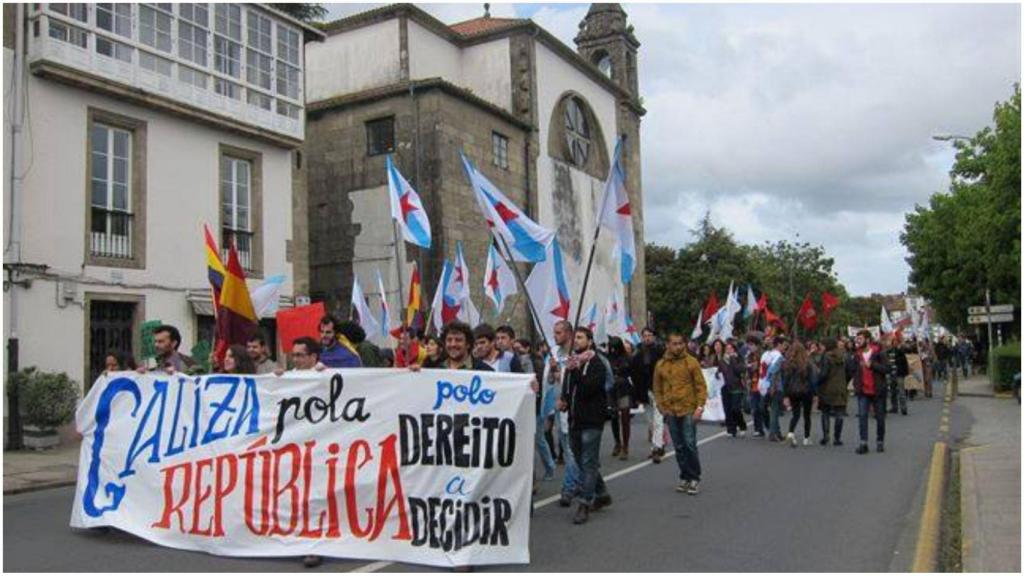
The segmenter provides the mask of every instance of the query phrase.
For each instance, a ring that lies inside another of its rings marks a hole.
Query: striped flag
[[[499,315],[507,297],[518,292],[514,273],[500,256],[492,242],[488,249],[488,257],[485,268],[484,287],[485,294],[494,304]]]
[[[208,280],[211,286],[212,292],[212,300],[215,314],[215,318],[219,313],[220,297],[226,271],[219,255],[218,247],[208,226],[204,224],[205,248],[208,270]]]
[[[392,218],[399,223],[405,241],[429,250],[431,244],[431,233],[430,224],[418,194],[409,184],[394,165],[391,155],[387,155],[386,162],[389,194]]]
[[[625,185],[625,175],[621,163],[621,153],[622,139],[620,138],[615,147],[614,160],[606,184],[605,190],[597,220],[600,226],[604,226],[615,234],[615,244],[620,257],[620,277],[623,284],[629,284],[636,266],[636,254],[631,207]]]
[[[218,364],[222,362],[228,347],[235,344],[245,345],[250,337],[257,333],[258,322],[235,246],[233,242],[229,247],[229,255],[220,295],[219,309],[216,321],[216,337],[215,358]]]
[[[406,317],[405,326],[417,327],[415,322],[422,306],[421,299],[421,280],[418,268],[414,261],[411,277],[408,297],[406,311]]]

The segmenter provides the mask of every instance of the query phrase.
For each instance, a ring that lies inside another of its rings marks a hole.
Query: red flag
[[[841,303],[837,297],[826,291],[822,293],[821,299],[822,303],[822,315],[827,319],[832,311]]]
[[[710,322],[715,313],[717,312],[720,307],[717,298],[717,296],[713,290],[703,310],[704,323]]]
[[[814,330],[817,324],[817,313],[814,308],[811,300],[808,294],[801,306],[797,314],[797,319],[801,326],[809,331]]]
[[[768,295],[763,291],[757,303],[757,311],[767,310],[768,305],[767,296]]]
[[[319,342],[319,321],[326,313],[323,302],[317,302],[310,305],[281,310],[277,312],[276,317],[278,336],[282,349],[286,354],[291,352],[294,341],[299,337],[308,336]]]
[[[784,330],[787,330],[787,327],[784,321],[778,316],[771,311],[767,306],[766,303],[764,309],[763,307],[766,323],[769,325],[774,325],[778,326]]]

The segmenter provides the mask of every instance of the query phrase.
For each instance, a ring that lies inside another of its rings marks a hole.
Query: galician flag
[[[556,235],[546,249],[548,253],[544,260],[536,264],[525,283],[526,289],[539,317],[535,319],[539,324],[542,331],[546,336],[552,349],[555,347],[553,340],[553,327],[557,321],[569,319],[571,300],[560,247]]]
[[[384,336],[386,341],[386,336],[392,333],[393,327],[391,324],[391,317],[386,295],[385,289],[381,273],[378,267],[376,272],[377,274],[378,287],[381,301],[381,306],[380,323],[382,336]]]
[[[397,221],[401,229],[404,240],[421,247],[429,249],[431,245],[431,231],[429,221],[418,194],[408,183],[394,165],[391,155],[387,155],[386,164],[391,211],[392,218]]]
[[[625,315],[626,323],[625,337],[631,341],[634,346],[638,345],[641,341],[640,334],[633,321],[630,314],[627,311]]]
[[[734,290],[732,282],[731,281],[728,297],[725,307],[723,308],[724,312],[720,321],[719,332],[718,337],[724,341],[729,340],[733,335],[734,320],[736,315],[743,309],[738,298],[738,289]]]
[[[746,301],[746,306],[744,310],[743,317],[745,319],[750,317],[756,313],[758,309],[758,305],[757,301],[754,296],[751,286],[748,284],[747,296]]]
[[[433,325],[440,334],[445,325],[457,319],[458,314],[461,308],[459,301],[452,295],[447,290],[453,276],[453,268],[449,260],[445,259],[439,281],[432,304],[432,309],[431,316]]]
[[[598,315],[597,304],[593,303],[586,316],[584,320],[585,326],[592,331],[591,332],[596,334],[596,332],[598,325]]]
[[[505,261],[498,253],[492,241],[488,249],[488,257],[485,269],[484,290],[486,295],[494,303],[497,313],[501,312],[505,299],[518,291],[514,274]]]
[[[622,300],[617,289],[613,290],[606,305],[605,316],[605,327],[607,335],[612,336],[621,334],[625,331],[623,310],[621,305]]]
[[[504,254],[505,250],[502,241],[507,244],[511,252],[510,259],[521,262],[542,262],[546,256],[546,248],[554,237],[554,232],[541,226],[529,218],[516,206],[469,161],[464,154],[461,154],[463,165],[482,213],[491,231],[498,240],[499,248]]]
[[[883,334],[890,334],[894,332],[894,327],[885,306],[881,306],[880,323],[880,329]]]
[[[357,313],[359,325],[365,330],[367,340],[373,340],[377,338],[381,335],[381,329],[380,325],[372,312],[371,312],[364,293],[359,283],[357,276],[354,275],[351,302]]]
[[[283,275],[276,275],[269,278],[262,284],[252,290],[250,294],[253,307],[257,317],[261,317],[274,316],[278,309],[281,289],[286,277]]]
[[[616,144],[613,163],[605,186],[605,190],[597,220],[599,224],[615,234],[616,249],[620,258],[620,278],[624,285],[630,283],[636,264],[636,255],[631,208],[625,185],[625,176],[621,163],[621,156],[622,138]]]
[[[470,286],[469,269],[464,257],[462,241],[458,241],[456,247],[456,261],[454,269],[452,288],[452,292],[458,299],[461,305],[458,318],[474,327],[480,323],[480,316],[471,299],[470,290]]]
[[[697,321],[691,333],[690,338],[692,340],[698,340],[702,336],[703,332],[702,328],[703,320],[703,308],[699,312]]]

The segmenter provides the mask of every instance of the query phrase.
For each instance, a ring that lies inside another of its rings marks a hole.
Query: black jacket
[[[888,375],[891,380],[896,381],[901,378],[906,377],[909,373],[909,366],[907,360],[905,351],[899,346],[890,348],[886,352],[886,356],[888,367]]]
[[[607,418],[607,397],[605,392],[606,372],[603,362],[595,356],[585,363],[575,369],[566,372],[565,380],[562,390],[562,400],[567,404],[570,429],[603,428]]]
[[[744,391],[743,378],[743,374],[745,367],[743,362],[738,355],[732,357],[728,362],[724,357],[718,361],[717,367],[723,378],[724,383],[723,390],[732,393],[741,393]]]
[[[641,344],[635,353],[631,363],[633,394],[635,401],[639,403],[648,403],[648,393],[652,390],[655,366],[664,354],[664,348],[656,343],[652,345]]]

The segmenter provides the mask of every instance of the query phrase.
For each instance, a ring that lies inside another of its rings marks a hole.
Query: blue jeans
[[[885,436],[885,394],[877,394],[873,396],[859,395],[857,397],[860,442],[863,444],[868,444],[868,420],[870,407],[874,407],[876,423],[876,441],[883,444]]]
[[[544,467],[544,478],[550,478],[555,472],[555,461],[553,457],[545,435],[544,427],[546,422],[546,417],[541,413],[537,418],[535,440],[536,449],[539,456]]]
[[[600,450],[603,428],[596,428],[575,429],[570,432],[574,453],[579,455],[579,463],[581,478],[581,486],[576,500],[580,503],[589,506],[593,505],[595,498],[607,494],[607,490],[603,479],[600,473]]]
[[[770,434],[777,438],[781,436],[780,419],[785,410],[783,404],[783,394],[780,390],[779,392],[770,392],[768,398],[770,410]]]
[[[563,498],[571,499],[579,492],[581,480],[580,473],[571,443],[569,439],[568,431],[561,429],[560,419],[556,414],[556,426],[558,426],[558,439],[562,452],[564,464],[564,473],[561,494]]]
[[[697,447],[696,432],[696,423],[692,415],[683,416],[665,415],[665,424],[669,431],[674,447],[676,460],[680,470],[680,480],[685,481],[699,481],[701,476],[701,469]]]
[[[750,394],[750,406],[753,419],[753,425],[756,432],[760,434],[764,433],[766,428],[765,405],[764,401],[760,393],[756,391],[752,391]]]

